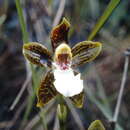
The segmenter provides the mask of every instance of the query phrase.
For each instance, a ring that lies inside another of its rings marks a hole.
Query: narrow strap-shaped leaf
[[[59,44],[63,42],[68,43],[68,32],[70,27],[70,23],[64,18],[63,18],[62,22],[58,25],[52,29],[50,36],[53,49],[54,52],[56,48],[58,45],[61,45]]]
[[[43,47],[45,46],[36,42],[30,42],[23,45],[23,53],[26,59],[32,63],[33,64],[37,65],[41,67],[46,67],[44,66],[48,67],[51,67],[52,55],[46,47]]]
[[[79,94],[69,98],[72,102],[77,108],[82,108],[83,107],[84,97],[84,92],[82,92]]]
[[[104,24],[108,18],[109,18],[113,11],[117,6],[121,0],[110,0],[110,1],[103,14],[99,19],[95,26],[90,34],[88,38],[88,40],[92,40],[95,36],[97,33],[101,28]]]
[[[83,64],[91,61],[95,59],[99,54],[101,50],[102,46],[102,44],[98,42],[86,41],[82,41],[84,42],[77,43],[72,49],[72,68],[77,67]]]
[[[100,120],[96,120],[92,122],[89,127],[88,130],[105,130],[105,129],[101,121]]]
[[[49,70],[41,81],[40,86],[38,89],[37,99],[38,97],[37,107],[42,107],[46,104],[51,100],[58,94],[55,88],[53,83],[54,81],[54,77],[53,72],[50,71]]]

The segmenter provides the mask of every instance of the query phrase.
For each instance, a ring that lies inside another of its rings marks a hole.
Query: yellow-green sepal
[[[76,106],[78,108],[82,108],[83,107],[84,97],[84,92],[82,92],[79,94],[69,98],[71,100],[72,104]]]
[[[83,42],[77,43],[72,49],[72,68],[77,67],[93,60],[100,54],[102,48],[102,44],[100,42],[84,41]]]
[[[44,66],[48,67],[51,67],[52,55],[48,49],[43,45],[39,43],[35,42],[28,42],[30,43],[25,43],[23,46],[23,54],[27,60],[33,64],[34,64],[41,67],[46,67]]]

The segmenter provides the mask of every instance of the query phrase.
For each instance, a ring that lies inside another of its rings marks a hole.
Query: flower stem
[[[66,125],[67,112],[67,108],[64,102],[64,100],[62,96],[59,96],[58,99],[59,103],[57,109],[57,113],[59,121],[60,129],[61,130],[66,130],[66,126],[65,123]]]

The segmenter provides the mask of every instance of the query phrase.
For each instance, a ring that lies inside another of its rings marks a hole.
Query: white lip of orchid
[[[54,64],[56,67],[56,69],[54,69],[54,75],[55,79],[54,83],[56,90],[64,96],[67,97],[71,97],[80,93],[83,91],[83,80],[80,79],[80,74],[79,74],[75,76],[72,69],[69,66],[69,69],[65,70],[61,70],[54,62]]]

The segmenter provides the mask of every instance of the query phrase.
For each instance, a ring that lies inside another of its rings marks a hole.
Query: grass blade
[[[94,37],[104,24],[105,22],[109,17],[117,6],[119,4],[120,0],[111,0],[104,12],[103,14],[99,19],[97,23],[94,28],[90,34],[88,38],[88,40],[92,40]]]
[[[15,0],[15,2],[17,10],[20,23],[22,31],[23,38],[23,42],[26,43],[28,42],[28,34],[26,25],[24,20],[23,13],[20,2],[20,0]]]

